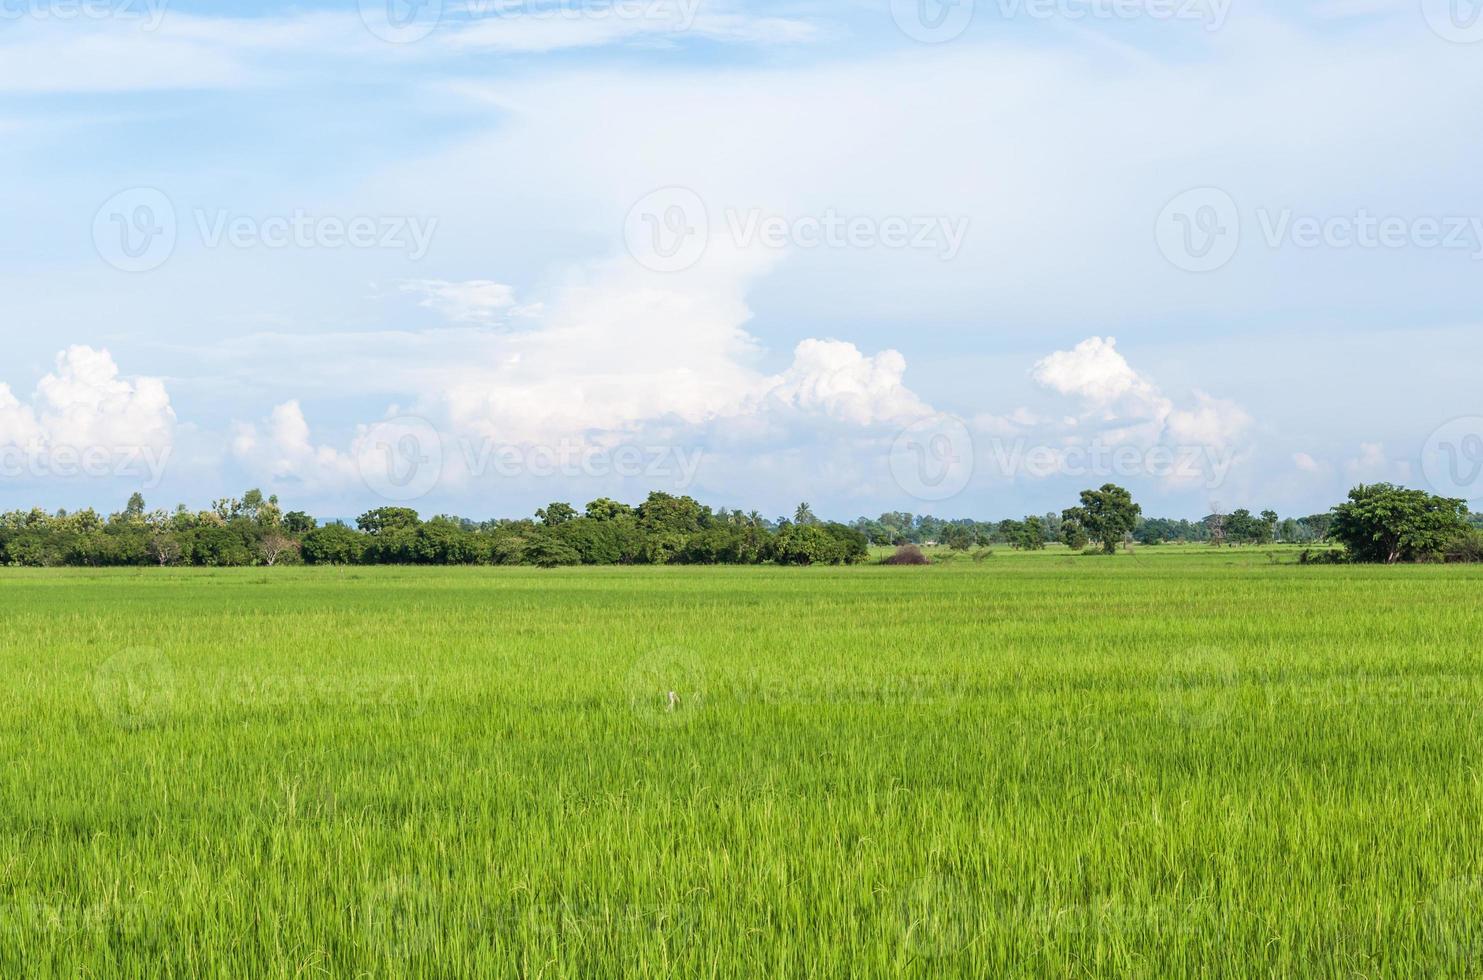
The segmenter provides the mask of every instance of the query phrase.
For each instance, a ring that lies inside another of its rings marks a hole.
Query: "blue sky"
[[[1386,479],[1482,500],[1483,426],[1475,376],[1483,359],[1483,208],[1476,95],[1483,77],[1483,18],[1468,0],[1334,0],[1311,4],[1197,0],[889,0],[824,4],[635,0],[606,3],[427,0],[403,24],[386,5],[12,0],[0,5],[0,139],[10,180],[0,186],[0,272],[7,357],[0,364],[0,507],[115,507],[139,485],[153,505],[192,504],[257,485],[320,515],[349,515],[387,501],[475,516],[523,515],[545,501],[681,490],[714,504],[788,513],[799,499],[840,518],[890,509],[992,518],[1064,508],[1088,484],[1124,482],[1152,513],[1199,517],[1211,504],[1303,514],[1329,507],[1355,482]]]

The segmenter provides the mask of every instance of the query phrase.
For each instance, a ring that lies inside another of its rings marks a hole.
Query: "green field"
[[[942,977],[947,976],[1458,976],[1483,974],[1483,567],[1298,567],[1291,552],[1168,547],[1105,559],[1053,551],[915,568],[306,569],[1,571],[0,976]]]

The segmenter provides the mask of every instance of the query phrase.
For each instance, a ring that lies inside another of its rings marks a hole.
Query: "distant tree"
[[[973,547],[977,542],[977,535],[972,524],[963,522],[956,522],[945,525],[939,537],[941,543],[956,551],[965,551]]]
[[[1298,522],[1308,533],[1315,540],[1322,542],[1328,539],[1333,518],[1332,512],[1301,517]]]
[[[166,531],[156,531],[151,535],[148,546],[148,552],[152,559],[161,567],[173,565],[180,561],[182,553],[182,546],[173,533]]]
[[[357,518],[357,526],[362,532],[373,535],[400,530],[415,530],[420,524],[419,514],[410,508],[396,507],[384,507],[369,511]]]
[[[302,543],[302,553],[305,560],[312,564],[345,565],[358,563],[366,552],[367,536],[341,524],[330,524],[314,529],[306,534]]]
[[[302,536],[317,527],[317,520],[304,512],[294,511],[284,515],[282,523],[283,529],[291,534]]]
[[[711,522],[711,511],[688,496],[678,497],[654,490],[636,510],[640,527],[647,533],[682,535],[698,532]]]
[[[801,525],[807,525],[819,523],[810,506],[807,502],[802,502],[797,507],[794,514],[793,523]]]
[[[1040,516],[1028,516],[1020,524],[1017,541],[1014,546],[1023,550],[1043,550],[1045,546],[1045,528]]]
[[[1063,519],[1061,523],[1060,541],[1072,550],[1081,551],[1087,547],[1089,540],[1081,524],[1077,520]]]
[[[1333,508],[1330,536],[1343,544],[1355,561],[1392,563],[1430,559],[1438,556],[1456,536],[1468,528],[1466,502],[1383,483],[1356,487],[1350,491],[1348,501]]]
[[[564,502],[553,502],[544,508],[537,510],[536,516],[546,527],[557,527],[577,517],[578,513],[573,506]]]
[[[632,515],[634,511],[631,506],[603,497],[588,503],[585,510],[585,516],[596,521],[609,521]]]
[[[1134,529],[1142,508],[1133,501],[1128,490],[1110,483],[1097,490],[1085,490],[1080,494],[1081,505],[1062,512],[1063,521],[1073,521],[1079,524],[1091,540],[1097,542],[1106,554],[1115,554],[1117,547]]]
[[[270,567],[274,566],[286,558],[297,555],[300,549],[300,544],[297,540],[278,530],[272,530],[265,534],[258,543],[259,552],[264,564]]]

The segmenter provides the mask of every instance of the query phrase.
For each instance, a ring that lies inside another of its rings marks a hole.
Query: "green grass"
[[[655,976],[701,977],[1004,976],[1463,976],[1483,973],[1483,664],[1483,569],[1297,567],[1291,551],[1164,547],[1111,558],[1008,553],[925,568],[772,569],[0,571],[0,976]]]

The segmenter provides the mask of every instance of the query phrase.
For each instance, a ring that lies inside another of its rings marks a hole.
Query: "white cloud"
[[[76,450],[97,449],[119,452],[147,447],[157,449],[171,444],[175,428],[175,416],[164,383],[157,378],[123,378],[109,351],[74,345],[57,354],[54,370],[40,379],[29,405],[20,401],[7,384],[0,384],[0,444],[50,450],[65,447]]]
[[[1157,394],[1152,385],[1137,374],[1122,355],[1115,348],[1116,338],[1091,337],[1070,350],[1055,352],[1037,363],[1032,370],[1032,377],[1036,382],[1061,394],[1077,397],[1097,408],[1109,407],[1129,396],[1143,402],[1157,401]]]
[[[818,414],[830,419],[861,427],[908,422],[930,414],[932,409],[903,384],[907,361],[898,351],[887,350],[873,356],[864,355],[853,344],[839,341],[810,339],[800,343],[795,350],[793,363],[784,374],[765,380],[759,407],[784,408],[792,412]]]
[[[1319,474],[1327,472],[1328,465],[1319,461],[1306,452],[1297,452],[1292,455],[1293,463],[1298,470],[1307,473]]]
[[[405,280],[399,284],[402,291],[423,296],[419,305],[436,311],[451,321],[483,323],[492,322],[510,313],[515,305],[515,293],[512,286],[488,280],[473,280],[458,282],[432,279]]]
[[[1376,442],[1360,443],[1359,455],[1345,461],[1344,470],[1351,479],[1358,482],[1389,482],[1404,483],[1410,480],[1412,475],[1412,468],[1409,462],[1393,460],[1388,455],[1383,444]]]

